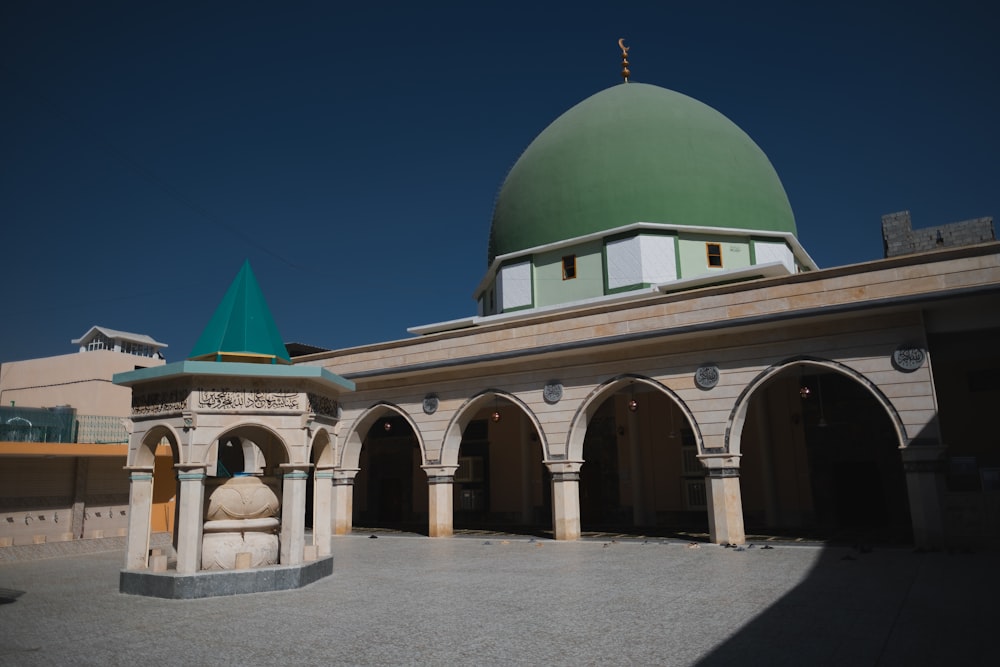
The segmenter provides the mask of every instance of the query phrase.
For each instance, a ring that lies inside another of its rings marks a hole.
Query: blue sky
[[[334,349],[408,337],[405,328],[474,314],[473,290],[486,270],[486,247],[493,201],[507,171],[530,141],[565,109],[620,80],[619,36],[631,46],[632,80],[679,90],[716,108],[744,129],[766,152],[781,177],[796,216],[800,240],[821,267],[879,259],[881,214],[910,209],[916,228],[999,213],[1000,20],[988,3],[807,3],[367,2],[3,2],[0,12],[0,211],[3,245],[4,324],[0,338],[0,362],[74,352],[69,342],[95,324],[153,335],[168,345],[167,360],[184,359],[244,260],[249,258],[284,338]]]

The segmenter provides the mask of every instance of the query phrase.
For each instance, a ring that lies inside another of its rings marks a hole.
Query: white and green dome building
[[[723,281],[789,274],[817,268],[796,238],[795,218],[781,182],[764,152],[744,131],[716,110],[681,93],[642,83],[623,83],[593,95],[565,112],[532,141],[507,175],[497,198],[490,231],[487,272],[475,292],[480,317],[571,306],[593,301],[632,298],[644,293],[676,291]]]

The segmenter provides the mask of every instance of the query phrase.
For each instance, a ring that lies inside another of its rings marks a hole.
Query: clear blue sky
[[[880,258],[880,215],[909,208],[918,227],[1000,213],[1000,19],[990,2],[831,3],[823,9],[809,3],[368,2],[4,2],[0,8],[0,139],[3,311],[0,362],[75,351],[69,342],[95,324],[151,335],[168,344],[167,360],[184,359],[244,260],[249,258],[285,340],[339,348],[407,337],[406,327],[472,315],[472,291],[483,275],[492,204],[506,172],[529,142],[562,112],[586,97],[619,82],[619,36],[631,46],[632,79],[685,92],[723,112],[765,150],[783,181],[796,216],[800,240],[822,268]]]

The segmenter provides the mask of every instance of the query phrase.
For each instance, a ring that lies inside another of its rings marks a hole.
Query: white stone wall
[[[607,260],[608,284],[610,290],[641,284],[656,284],[677,279],[675,237],[663,235],[638,235],[631,237],[607,242],[605,247]]]
[[[520,263],[503,266],[500,270],[497,282],[498,300],[501,307],[501,312],[520,307],[530,306],[532,302],[532,292],[531,261],[520,262]]]
[[[795,263],[794,256],[790,248],[784,243],[773,243],[754,241],[755,263],[756,265],[778,262],[784,265],[790,273],[795,273]]]

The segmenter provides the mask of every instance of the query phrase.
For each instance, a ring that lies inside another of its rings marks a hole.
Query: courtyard
[[[118,593],[118,576],[125,555],[122,539],[8,548],[0,563],[0,663],[7,665],[330,665],[646,664],[651,665],[913,665],[990,663],[998,585],[996,552],[916,552],[910,548],[828,547],[784,541],[753,543],[741,548],[663,538],[595,538],[566,542],[502,534],[468,534],[445,540],[395,533],[356,534],[333,538],[334,574],[301,590],[184,601],[129,596]]]

